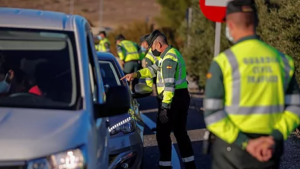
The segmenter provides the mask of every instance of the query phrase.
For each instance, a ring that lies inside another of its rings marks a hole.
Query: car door
[[[93,93],[93,101],[97,103],[100,102],[104,101],[105,94],[104,89],[103,83],[101,75],[99,71],[99,65],[97,59],[96,52],[94,48],[92,35],[90,31],[88,31],[87,40],[88,51],[89,59],[89,66],[91,79],[94,81],[91,83],[95,85],[93,87],[92,85]],[[108,163],[109,159],[108,158],[109,154],[108,145],[109,136],[108,127],[109,126],[108,121],[108,117],[106,118],[98,118],[95,123],[97,130],[97,143],[96,148],[97,146],[97,168],[108,168]]]
[[[142,141],[143,139],[144,129],[144,125],[139,108],[139,104],[136,99],[132,97],[131,100],[132,104],[132,113],[134,114],[134,118],[136,122],[137,127],[139,128],[139,133]],[[117,61],[118,60],[114,60],[113,62],[114,66],[116,69],[118,73],[118,77],[119,79],[124,76],[124,75],[123,71],[121,67]],[[129,85],[125,79],[123,81],[122,79],[122,84],[125,86],[131,91]]]

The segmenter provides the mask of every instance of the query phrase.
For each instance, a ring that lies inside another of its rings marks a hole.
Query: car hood
[[[68,111],[54,110],[32,109],[0,108],[0,161],[30,160],[31,159],[43,157],[76,147],[86,142],[88,126],[88,115],[82,111]]]

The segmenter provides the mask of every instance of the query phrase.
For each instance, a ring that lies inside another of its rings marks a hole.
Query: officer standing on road
[[[146,40],[149,42],[152,53],[156,56],[160,55],[161,60],[154,65],[143,69],[131,74],[126,75],[123,79],[131,80],[135,78],[152,78],[160,74],[161,78],[163,79],[161,83],[157,81],[157,87],[158,93],[162,99],[162,104],[160,112],[157,119],[157,131],[156,136],[160,153],[159,168],[172,168],[171,163],[171,145],[172,145],[170,137],[171,131],[173,131],[177,141],[182,159],[186,169],[195,169],[194,155],[190,139],[187,133],[186,127],[188,108],[189,110],[190,96],[187,88],[188,84],[186,78],[186,66],[183,58],[178,50],[169,45],[164,34],[157,30],[154,30]]]
[[[227,6],[226,19],[226,37],[235,44],[234,46],[215,57],[211,65],[207,78],[204,103],[205,113],[205,120],[207,128],[217,137],[213,145],[212,154],[212,169],[264,169],[279,168],[280,159],[283,152],[283,141],[287,139],[289,135],[300,123],[300,101],[299,88],[295,79],[295,70],[293,58],[282,53],[258,39],[256,32],[256,28],[258,21],[254,0],[235,0],[229,2]]]
[[[131,41],[127,40],[125,40],[125,37],[121,34],[116,37],[117,51],[119,58],[121,61],[121,65],[123,68],[124,73],[127,74],[135,72],[140,69],[140,55],[139,50],[140,52],[140,47],[135,43]],[[132,82],[131,87],[132,85],[132,91],[135,92],[134,87],[138,82],[139,81],[138,79],[134,79]]]
[[[99,44],[95,46],[96,50],[102,52],[110,52],[110,43],[108,39],[106,37],[106,32],[104,31],[100,31],[98,35],[97,34],[98,41],[99,39]]]

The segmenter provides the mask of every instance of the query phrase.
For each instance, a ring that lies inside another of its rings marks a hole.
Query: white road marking
[[[158,108],[153,108],[155,109],[150,109],[139,111],[142,113],[149,113],[158,112]]]
[[[182,168],[180,167],[180,163],[178,155],[176,150],[173,144],[172,145],[172,163],[173,169],[178,169]],[[152,120],[142,113],[141,114],[142,118],[145,124],[151,129],[156,127],[156,125]]]
[[[226,7],[227,3],[231,0],[205,0],[205,6],[211,6],[222,7]]]

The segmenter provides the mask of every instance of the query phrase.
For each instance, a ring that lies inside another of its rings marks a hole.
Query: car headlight
[[[28,164],[28,168],[26,169],[82,169],[84,166],[85,161],[84,160],[83,155],[80,149],[73,149],[75,150],[71,150],[64,152],[52,155],[46,158],[30,161]]]
[[[109,128],[110,135],[114,135],[119,133],[122,132],[125,134],[130,133],[134,131],[135,131],[135,125],[133,119],[130,117],[127,118]]]

